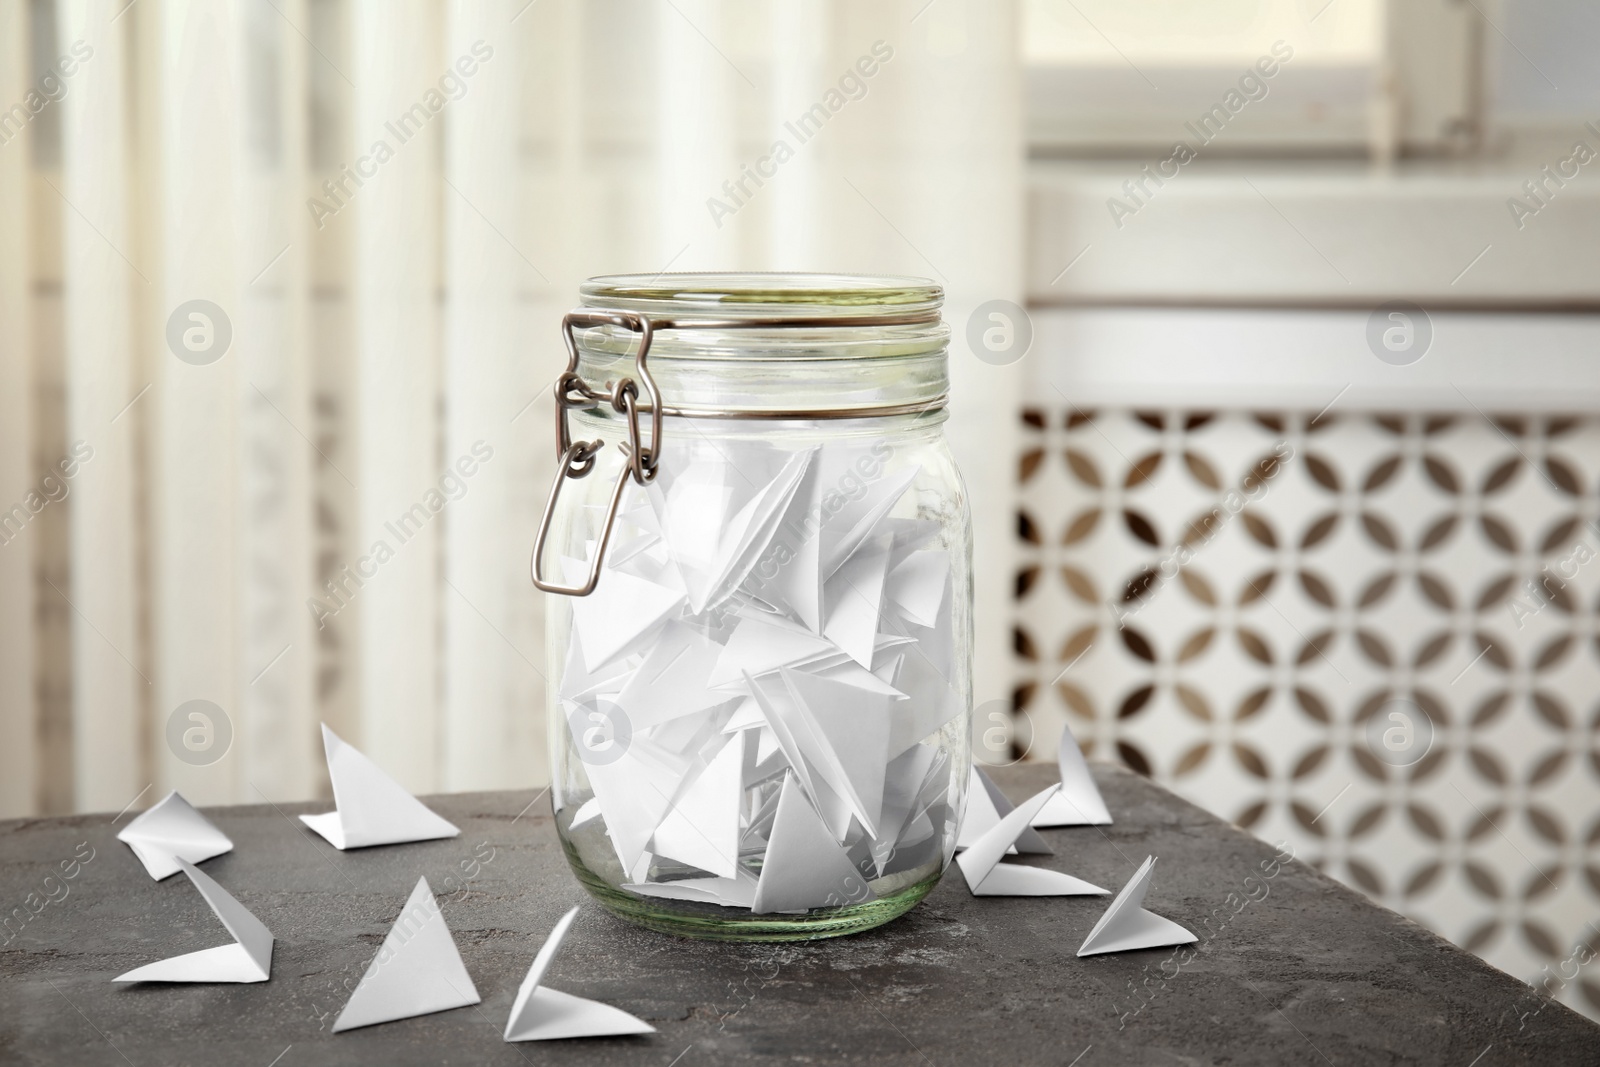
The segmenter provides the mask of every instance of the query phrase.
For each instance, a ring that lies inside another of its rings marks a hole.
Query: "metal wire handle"
[[[646,362],[655,332],[664,329],[823,328],[906,325],[939,322],[939,311],[863,316],[812,316],[735,319],[652,319],[634,312],[581,309],[566,313],[561,324],[568,357],[567,369],[558,376],[555,388],[558,468],[537,533],[530,567],[533,584],[543,592],[585,597],[594,591],[614,528],[620,500],[630,475],[642,487],[652,483],[658,472],[665,408]],[[543,578],[542,557],[563,481],[588,476],[605,441],[573,441],[568,420],[569,409],[591,407],[605,401],[628,420],[628,441],[620,447],[626,457],[610,496],[599,541],[584,584],[566,585]],[[623,377],[607,393],[595,390],[577,373],[579,358],[575,329],[611,326],[640,334],[633,378]],[[927,410],[934,405],[903,405],[894,407],[840,411],[771,413],[771,417],[869,417]],[[641,383],[648,402],[650,432],[647,444],[640,438],[639,389]],[[935,406],[943,407],[942,395]]]

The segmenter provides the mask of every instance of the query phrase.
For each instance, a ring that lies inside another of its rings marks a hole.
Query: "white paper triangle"
[[[607,565],[614,567],[620,566],[641,553],[658,545],[662,541],[660,521],[648,496],[631,480],[625,492],[623,505],[618,513],[619,523],[608,550]],[[592,528],[600,528],[604,521],[604,505],[593,505]]]
[[[683,590],[653,582],[618,569],[607,567],[594,590],[588,596],[568,598],[572,606],[574,626],[580,639],[586,670],[594,672],[625,651],[679,610],[685,599]],[[564,578],[570,583],[580,583],[587,578],[589,564],[563,556]]]
[[[568,827],[569,832],[577,829],[586,823],[599,817],[602,813],[598,798],[592,797],[580,805],[575,813]]]
[[[777,733],[768,725],[759,730],[755,757],[756,767],[752,778],[766,777],[791,764],[780,743]]]
[[[931,628],[936,625],[948,582],[950,561],[948,553],[942,550],[914,551],[889,573],[886,581],[885,594],[907,619],[923,627]]]
[[[648,739],[670,752],[690,760],[708,759],[721,744],[715,740],[726,721],[743,698],[731,693],[723,693],[723,701],[717,706],[678,717],[645,731]]]
[[[533,991],[508,1022],[504,1040],[512,1042],[630,1035],[656,1032],[654,1027],[626,1012],[603,1003],[541,986]]]
[[[870,846],[875,868],[881,878],[907,823],[915,812],[917,800],[941,752],[936,746],[919,744],[913,746],[888,763],[885,776],[883,801],[878,834]]]
[[[722,729],[725,734],[765,726],[766,719],[760,708],[760,704],[752,694],[743,699]]]
[[[643,490],[634,482],[630,481],[625,493],[623,507],[620,517],[636,526],[645,534],[661,535],[662,529],[658,513],[648,494],[648,489]]]
[[[894,687],[885,677],[892,678],[900,657],[890,657],[884,668],[884,675],[865,669],[854,661],[847,658],[835,665],[827,667],[809,666],[806,671],[819,677],[847,684],[881,695],[899,700],[905,699],[907,695]]]
[[[761,558],[745,585],[752,593],[778,608],[786,610],[812,631],[820,634],[822,627],[822,577],[820,563],[820,503],[817,492],[821,462],[814,462],[807,471],[774,533],[767,554]]]
[[[932,748],[936,753],[903,826],[895,847],[884,864],[884,874],[892,874],[897,870],[907,870],[934,859],[944,850],[943,828],[953,816],[954,785],[950,752],[931,744],[916,747]],[[936,818],[940,824],[939,828],[934,827]]]
[[[654,832],[670,808],[671,802],[692,765],[690,761],[666,750],[635,734],[624,754],[610,763],[588,762],[582,766],[600,804],[608,834],[623,870],[628,873],[636,870]]]
[[[172,982],[249,983],[269,980],[274,937],[261,922],[221,886],[186,860],[177,859],[179,866],[200,892],[204,900],[234,939],[234,943],[176,956],[134,969],[115,978],[115,982],[155,981]]]
[[[834,789],[825,778],[817,778],[818,791],[815,800],[815,807],[836,842],[845,845],[859,823],[855,803]]]
[[[1069,728],[1064,726],[1058,749],[1058,764],[1062,789],[1032,822],[1035,827],[1051,827],[1081,825],[1106,825],[1112,823],[1112,818],[1089,771],[1085,760]]]
[[[608,554],[605,566],[607,571],[625,574],[661,588],[682,592],[685,588],[682,576],[665,540],[659,539],[647,545],[641,546],[624,560],[619,560]],[[586,541],[584,547],[584,559],[592,559],[599,542]]]
[[[1144,909],[1142,905],[1147,892],[1156,857],[1151,856],[1146,859],[1135,874],[1116,896],[1109,907],[1092,929],[1077,953],[1079,957],[1098,954],[1185,944],[1197,941],[1197,936],[1177,923]]]
[[[821,570],[825,581],[874,533],[879,523],[886,517],[920,472],[919,465],[881,476],[858,499],[849,502],[824,524],[821,549]]]
[[[966,800],[958,833],[956,850],[961,851],[967,848],[980,837],[995,827],[1003,817],[980,779],[981,773],[975,763],[970,769]],[[1008,853],[1014,853],[1018,850],[1014,845],[1008,848]]]
[[[709,689],[709,679],[723,648],[691,626],[670,622],[614,700],[627,716],[633,731],[645,730],[673,719],[692,714],[731,700],[728,692]]]
[[[704,608],[713,608],[726,599],[742,583],[759,561],[776,534],[792,502],[804,484],[812,462],[819,449],[815,447],[793,453],[777,476],[746,507],[736,519],[730,531],[738,530],[739,536],[730,549],[726,549],[726,562],[722,574],[704,604]]]
[[[477,1004],[481,1001],[425,876],[418,881],[405,906],[331,1029],[336,1032]]]
[[[967,803],[959,831],[956,849],[961,850],[968,847],[1013,811],[1014,807],[984,771],[975,762],[970,769]],[[1026,828],[1017,837],[1009,851],[1042,854],[1053,854],[1054,850],[1031,828]]]
[[[615,660],[590,673],[584,666],[581,636],[574,629],[568,648],[566,663],[559,688],[560,698],[578,702],[598,695],[614,695],[627,685],[632,672],[626,661]]]
[[[787,453],[764,449],[759,466],[782,465],[761,489],[734,507],[752,476],[763,477],[762,471],[745,469],[749,463],[736,466],[719,455],[715,460],[692,461],[674,472],[667,487],[663,527],[674,560],[685,581],[691,610],[698,614],[724,601],[745,578],[776,531],[817,450],[813,448]]]
[[[769,687],[746,674],[745,680],[765,719],[772,737],[776,741],[804,792],[815,801],[819,793],[818,784],[813,776],[793,727],[803,713],[795,709],[796,698],[779,679]],[[758,751],[758,761],[763,756]]]
[[[1058,783],[1041,792],[1019,806],[957,856],[957,861],[972,893],[977,896],[1051,896],[1105,894],[1105,890],[1077,878],[1044,868],[1002,864],[1001,859],[1027,828],[1031,819],[1060,787]]]
[[[671,458],[656,481],[662,528],[671,556],[684,580],[691,605],[703,605],[710,586],[715,580],[725,536],[732,519],[735,490],[733,465],[719,454],[714,458],[692,458],[684,463]]]
[[[823,634],[862,667],[870,670],[875,649],[875,638],[878,631],[891,538],[886,534],[867,542],[843,564],[824,585],[824,601],[827,614]]]
[[[895,678],[895,688],[907,694],[907,699],[894,705],[891,712],[893,719],[889,742],[889,753],[891,757],[928,737],[962,714],[966,706],[961,694],[952,683],[945,667],[933,657],[938,651],[931,646],[939,639],[937,630],[930,639],[911,644],[902,655],[903,660]]]
[[[799,912],[817,908],[861,903],[876,897],[790,775],[786,774],[753,903],[752,911],[757,914]]]
[[[790,723],[803,755],[834,792],[846,801],[870,836],[876,836],[883,795],[893,699],[852,685],[786,669],[780,672],[796,703],[791,707],[804,712],[799,723]]]
[[[614,540],[608,550],[608,564],[613,567],[620,567],[630,561],[660,544],[661,538],[658,534],[646,533],[631,538]]]
[[[358,750],[341,739],[323,723],[322,731],[329,774],[336,803],[335,812],[299,816],[300,820],[340,850],[456,837],[459,829],[426,807]]]
[[[232,841],[211,823],[174,790],[158,803],[135,818],[116,836],[128,845],[153,879],[162,880],[180,870],[180,859],[194,864],[228,852],[234,847]]]
[[[556,955],[579,909],[575,906],[559,921],[540,949],[515,998],[504,1034],[504,1040],[509,1042],[647,1033],[654,1032],[655,1028],[627,1013],[605,1004],[542,987],[539,983]]]
[[[733,734],[694,781],[685,787],[655,831],[651,846],[653,852],[725,878],[733,878],[737,870],[740,832],[739,821],[744,755],[744,736],[743,732]]]
[[[738,680],[742,674],[759,675],[839,652],[831,641],[813,634],[800,625],[777,616],[744,614],[719,656],[709,682],[713,686],[725,686]]]

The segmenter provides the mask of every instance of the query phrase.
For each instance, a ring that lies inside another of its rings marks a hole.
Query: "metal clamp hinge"
[[[648,485],[657,476],[662,435],[663,406],[646,362],[654,332],[650,319],[632,312],[580,311],[567,313],[561,325],[569,363],[556,382],[556,419],[558,467],[537,533],[531,561],[532,582],[542,591],[571,596],[586,596],[595,590],[615,523],[621,498],[630,475],[641,488]],[[604,440],[573,441],[567,416],[570,409],[592,407],[605,402],[628,419],[628,443],[620,446],[625,456],[606,509],[602,530],[583,585],[567,585],[545,579],[542,573],[542,557],[562,485],[566,479],[582,479],[592,471]],[[641,335],[635,358],[635,378],[624,377],[614,384],[609,394],[594,389],[577,374],[579,357],[574,330],[608,325],[626,329]],[[638,401],[641,384],[648,402],[651,422],[648,443],[641,440]]]

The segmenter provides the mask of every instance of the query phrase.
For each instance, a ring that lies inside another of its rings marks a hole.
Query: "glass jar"
[[[594,278],[582,287],[584,306],[563,320],[570,364],[557,383],[559,468],[534,548],[534,581],[548,596],[547,652],[553,811],[568,860],[587,890],[616,915],[673,935],[740,940],[800,940],[866,930],[906,912],[932,889],[951,860],[968,777],[971,686],[971,532],[966,493],[944,436],[948,329],[939,319],[942,289],[921,279],[790,274],[683,274]]]

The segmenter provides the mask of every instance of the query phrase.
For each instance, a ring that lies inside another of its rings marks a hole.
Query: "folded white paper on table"
[[[338,1032],[480,1003],[480,998],[463,963],[451,933],[425,877],[420,878],[403,909],[331,1029]]]
[[[299,817],[302,822],[340,850],[454,837],[460,833],[459,829],[427,808],[361,752],[350,746],[323,724],[322,731],[336,811]]]
[[[1089,771],[1085,760],[1069,728],[1064,726],[1058,748],[1058,764],[1062,789],[1032,822],[1035,827],[1050,827],[1084,825],[1106,825],[1112,823],[1112,818]]]
[[[1077,953],[1079,957],[1097,954],[1179,945],[1198,941],[1197,936],[1177,923],[1144,909],[1142,905],[1148,889],[1156,857],[1151,856],[1146,859],[1091,930]]]
[[[594,594],[572,600],[573,634],[557,689],[568,722],[613,724],[624,741],[614,750],[580,753],[582,781],[557,802],[576,805],[571,824],[604,829],[626,889],[642,895],[773,914],[874,900],[866,879],[935,861],[936,826],[948,817],[952,770],[933,738],[964,711],[963,666],[956,658],[952,559],[940,522],[916,517],[918,466],[891,469],[882,446],[849,440],[792,450],[753,440],[710,441],[691,435],[663,455],[659,476],[647,489],[628,488]],[[587,573],[588,562],[566,559],[571,579]],[[590,532],[585,558],[598,550]]]
[[[966,808],[959,830],[956,848],[960,850],[967,848],[1013,811],[1014,807],[984,771],[975,762],[971,769]],[[1032,828],[1025,828],[1008,849],[1008,854],[1020,853],[1053,854],[1054,850]]]
[[[620,1009],[542,986],[543,977],[557,954],[579,909],[575,906],[563,916],[541,947],[515,998],[504,1034],[504,1040],[510,1042],[653,1033],[655,1028]]]
[[[270,974],[274,937],[263,924],[215,881],[185,860],[178,859],[179,867],[200,892],[204,900],[234,939],[234,943],[196,951],[139,967],[116,977],[113,982],[153,981],[181,983],[248,983],[268,981]]]
[[[195,863],[232,851],[233,842],[211,823],[174,790],[158,803],[132,820],[116,837],[130,847],[152,878],[161,881],[180,870],[180,861]]]
[[[1029,826],[1030,821],[1060,787],[1058,783],[1035,795],[1002,818],[997,824],[958,855],[956,861],[975,896],[1050,896],[1107,894],[1106,890],[1071,876],[1044,868],[1002,863],[1002,858]]]

